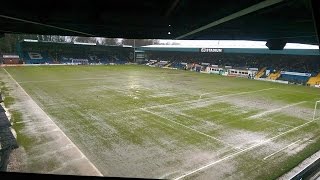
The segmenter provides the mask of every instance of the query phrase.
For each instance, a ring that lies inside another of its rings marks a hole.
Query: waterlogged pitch
[[[120,65],[118,66],[65,66],[7,67],[1,70],[3,77],[8,72],[14,79],[49,116],[81,151],[92,164],[105,176],[138,177],[176,179],[273,179],[282,175],[320,149],[320,114],[313,121],[313,110],[315,102],[320,99],[319,89],[292,85],[286,85],[241,78],[228,77],[177,70],[154,68],[143,66]],[[34,111],[32,107],[22,113],[23,119],[18,135],[26,156],[22,171],[70,174],[86,174],[86,172],[68,172],[68,159],[61,159],[59,151],[51,152],[49,144],[57,138],[42,138],[42,134],[51,133],[52,137],[56,134],[49,128],[37,127],[37,123],[28,121],[28,111]]]

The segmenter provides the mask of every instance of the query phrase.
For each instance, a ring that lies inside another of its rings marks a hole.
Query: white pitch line
[[[281,125],[288,127],[294,128],[293,127],[295,126],[285,124],[283,123],[277,122],[272,120],[264,119],[261,121],[266,121],[270,122]]]
[[[212,166],[218,163],[228,159],[236,156],[240,154],[248,151],[252,149],[262,145],[275,139],[279,137],[289,133],[298,129],[304,126],[313,122],[319,119],[315,119],[310,121],[309,121],[301,125],[291,129],[287,131],[275,136],[271,138],[256,144],[252,146],[237,152],[220,159],[220,160],[215,161],[203,166],[192,171],[190,171],[181,176],[174,178],[174,180],[178,180],[186,177],[203,170]]]
[[[203,97],[201,96],[207,95],[212,93],[204,93],[200,95],[199,98],[200,99]]]
[[[306,101],[301,101],[301,102],[290,104],[289,105],[274,109],[273,109],[266,111],[263,112],[255,115],[253,115],[247,118],[258,118],[271,113],[282,110],[286,108],[287,108],[298,105],[304,103],[308,102]]]
[[[248,91],[237,93],[229,94],[218,96],[205,98],[201,99],[189,100],[172,103],[164,104],[157,105],[144,107],[133,109],[121,111],[115,112],[106,113],[106,115],[112,114],[110,115],[115,115],[123,113],[129,113],[139,111],[145,109],[159,108],[166,107],[174,105],[178,105],[188,103],[195,103],[200,102],[204,100],[210,101],[218,99],[224,97],[232,96],[237,95],[252,93],[258,92],[265,91],[273,89],[277,89],[275,88],[265,88],[267,89],[263,89],[252,91]],[[223,93],[221,92],[216,92],[219,93]]]
[[[232,96],[237,95],[248,94],[258,92],[270,90],[275,89],[277,88],[264,88],[266,89],[262,89],[253,91],[247,91],[236,93],[223,95],[214,97],[211,99],[215,99],[219,98]]]
[[[165,117],[151,111],[145,109],[141,109],[144,111],[157,116],[167,120],[171,122],[179,125],[183,127],[198,133],[205,136],[220,142],[228,146],[238,150],[242,150],[241,148],[237,147],[234,146],[228,143],[226,143],[226,142],[215,137],[202,132],[195,129],[182,124],[178,122],[177,122]]]
[[[108,80],[105,77],[103,78],[83,78],[71,79],[55,80],[46,80],[30,81],[22,81],[16,82],[20,84],[29,83],[34,83],[49,82],[57,82],[72,81],[76,81],[91,80]]]
[[[4,67],[3,69],[13,81],[14,82],[15,82],[18,87],[28,96],[43,113],[49,120],[56,125],[57,129],[59,129],[64,137],[69,141],[70,141],[70,143],[74,145],[76,150],[77,150],[84,159],[86,159],[89,164],[96,172],[99,176],[103,176],[103,175],[91,162],[81,151],[66,135],[60,128],[60,127],[55,124],[53,120],[49,117],[41,107],[36,103],[35,102],[32,98],[20,85],[11,75]]]
[[[297,143],[298,142],[302,141],[300,140],[298,140],[296,141],[281,149],[269,155],[262,159],[265,160],[274,155],[278,153],[291,146]]]
[[[283,89],[279,89],[277,90],[289,92],[288,91],[290,92],[299,93],[305,94],[314,95],[320,96],[318,95],[320,94],[314,93],[302,92],[293,90]]]
[[[199,102],[201,100],[213,100],[224,97],[239,95],[244,94],[253,93],[258,92],[265,91],[273,89],[276,89],[274,88],[265,88],[267,89],[263,89],[252,91],[248,91],[236,93],[223,95],[220,96],[210,97],[202,99],[190,100],[179,102],[167,104],[151,106],[147,107],[144,107],[149,109],[151,108],[164,107],[165,107],[173,105],[177,105],[186,103],[190,103]]]

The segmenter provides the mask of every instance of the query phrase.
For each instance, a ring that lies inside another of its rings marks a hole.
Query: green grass
[[[45,164],[43,159],[35,158],[30,158],[31,153],[36,157],[43,152],[39,151],[34,151],[33,147],[34,148],[36,143],[41,144],[47,143],[50,139],[44,137],[36,136],[32,136],[25,132],[25,128],[26,130],[26,125],[23,120],[22,113],[9,107],[15,103],[15,99],[10,94],[10,90],[4,82],[0,81],[0,87],[2,94],[4,97],[4,104],[6,108],[9,108],[9,113],[11,114],[11,118],[12,128],[15,130],[17,137],[18,146],[24,150],[19,152],[25,152],[29,153],[28,157],[23,157],[24,159],[18,159],[18,161],[25,161],[29,163],[23,165],[19,168],[24,168],[24,171],[29,172],[39,172],[40,169],[43,172],[48,172],[57,168],[64,162],[60,161],[55,157],[51,157],[45,160]]]
[[[18,145],[28,149],[32,146],[33,139],[30,137],[21,132],[25,127],[25,126],[22,120],[22,115],[19,111],[10,109],[9,111],[11,115],[11,119],[10,120],[13,125],[12,126],[15,131],[16,131],[17,135],[17,139]],[[1,81],[0,84],[2,94],[4,97],[4,104],[6,108],[10,108],[10,106],[14,104],[15,100],[9,93],[11,91],[6,87],[5,83]]]
[[[14,103],[14,98],[9,95],[9,90],[5,85],[5,83],[1,81],[0,84],[0,88],[2,95],[2,96],[4,103],[5,107],[8,107]]]
[[[25,128],[25,125],[22,120],[22,114],[20,112],[16,111],[11,111],[11,116],[13,124],[12,128],[16,131],[17,135],[17,140],[18,144],[27,150],[31,148],[33,143],[35,139],[29,136],[28,136],[21,131]]]
[[[311,120],[314,104],[320,97],[318,90],[314,88],[258,81],[242,78],[225,77],[216,75],[202,74],[187,71],[163,69],[138,66],[118,65],[120,66],[49,66],[27,67],[7,67],[6,69],[13,77],[40,106],[54,119],[57,124],[101,172],[109,176],[158,177],[174,178],[237,152],[239,148],[247,148],[257,143],[286,132]],[[202,178],[217,175],[222,178],[273,179],[288,171],[304,159],[320,149],[319,144],[320,139],[318,127],[319,123],[315,122],[301,129],[304,133],[297,130],[273,140],[279,147],[267,143],[247,151],[198,173],[192,174],[189,178]],[[315,140],[297,151],[295,156],[284,153],[275,160],[262,161],[263,157],[299,139],[304,138],[307,134]],[[290,108],[285,111],[275,111],[258,118],[250,117],[268,110],[303,101],[307,102]],[[28,137],[22,135],[18,141],[26,147],[30,147],[33,141],[45,143],[46,139]],[[26,130],[24,124],[14,124],[16,129]],[[294,108],[302,109],[306,115],[302,116]],[[230,164],[234,165],[234,169],[220,168]],[[34,161],[36,169],[42,169]],[[14,115],[19,120],[19,113]]]

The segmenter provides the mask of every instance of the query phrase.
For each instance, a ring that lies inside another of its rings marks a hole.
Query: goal
[[[315,102],[313,117],[313,120],[318,119],[320,118],[320,109],[319,108],[320,104],[319,106],[320,100]]]

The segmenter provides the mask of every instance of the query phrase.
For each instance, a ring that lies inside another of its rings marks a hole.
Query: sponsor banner
[[[74,42],[74,44],[83,45],[96,45],[96,43],[90,43],[78,42]]]
[[[249,68],[249,70],[256,71],[258,71],[258,68]]]
[[[144,54],[136,54],[136,58],[144,58],[145,57]]]
[[[38,42],[38,40],[28,39],[24,39],[25,42]]]
[[[205,65],[206,66],[210,65],[210,63],[201,63],[201,65]]]
[[[187,63],[182,62],[181,65],[187,65]]]
[[[304,76],[311,77],[311,73],[305,73],[293,72],[281,71],[281,74],[290,75],[300,76]]]
[[[40,53],[30,52],[28,54],[31,60],[32,59],[43,59],[42,55]]]
[[[256,80],[267,81],[279,83],[284,84],[289,84],[289,81],[278,80],[274,80],[263,78],[255,78]]]
[[[23,64],[0,64],[0,67],[15,66],[23,66]]]
[[[231,69],[233,67],[231,66],[225,66],[226,69]]]
[[[220,66],[216,65],[211,65],[211,67],[217,67],[218,68]]]
[[[203,53],[222,53],[223,51],[223,49],[219,48],[200,48],[199,51]]]
[[[88,59],[80,59],[70,58],[70,60],[79,61],[88,61]]]
[[[17,55],[3,55],[3,58],[19,58],[19,56]]]

